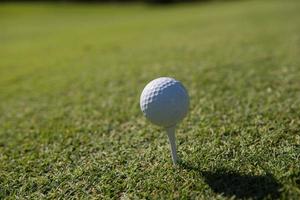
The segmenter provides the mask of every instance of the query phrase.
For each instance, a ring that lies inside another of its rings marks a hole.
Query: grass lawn
[[[61,198],[137,199],[144,198],[230,199],[265,198],[300,199],[300,0],[254,0],[217,3],[191,4],[160,7],[140,5],[50,4],[0,4],[0,198],[54,199]],[[161,76],[170,76],[182,81],[188,90],[191,100],[190,112],[185,120],[178,126],[177,133],[178,152],[182,162],[176,168],[172,165],[167,138],[163,130],[150,124],[143,116],[139,107],[139,96],[144,86],[151,80]]]

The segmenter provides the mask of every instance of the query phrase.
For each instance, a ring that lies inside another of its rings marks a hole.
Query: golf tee
[[[173,127],[167,128],[167,133],[170,145],[170,147],[172,158],[173,164],[175,165],[177,164],[178,156],[177,158],[176,145],[175,130],[175,126]]]

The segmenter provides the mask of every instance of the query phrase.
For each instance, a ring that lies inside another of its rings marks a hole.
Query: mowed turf
[[[74,4],[0,4],[0,199],[7,198],[50,199],[65,198],[132,199],[149,198],[168,199],[175,198],[198,199],[217,199],[246,198],[261,199],[265,198],[300,199],[300,1],[294,0],[257,0],[167,6]],[[167,138],[164,130],[147,122],[139,109],[139,96],[144,86],[151,80],[163,76],[171,76],[183,82],[190,94],[190,111],[186,119],[178,126],[177,133],[178,152],[182,162],[176,168],[172,165]]]

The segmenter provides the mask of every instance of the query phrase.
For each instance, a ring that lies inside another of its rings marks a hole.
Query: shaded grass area
[[[179,166],[185,169],[194,171],[199,174],[199,179],[203,179],[215,193],[220,194],[227,197],[235,197],[238,199],[263,199],[267,198],[276,199],[280,198],[280,189],[282,186],[273,176],[272,174],[258,175],[252,175],[242,174],[238,172],[233,171],[229,171],[226,169],[218,169],[215,171],[201,171],[193,167],[193,165],[189,163],[181,162]]]
[[[4,4],[0,6],[0,198],[26,197],[31,199],[50,198],[160,198],[164,199],[179,198],[217,199],[244,198],[262,199],[267,198],[300,199],[300,163],[299,159],[300,151],[300,57],[300,3],[296,1],[266,0],[207,4],[178,5],[163,8],[138,5],[108,5]],[[159,76],[170,76],[182,81],[188,90],[191,98],[190,113],[183,123],[178,126],[177,136],[179,157],[185,162],[174,169],[169,153],[166,133],[148,123],[139,110],[139,95],[146,83]]]

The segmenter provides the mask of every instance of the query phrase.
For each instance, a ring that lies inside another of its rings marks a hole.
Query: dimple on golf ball
[[[189,97],[187,91],[182,84],[178,81],[172,78],[166,77],[162,77],[154,80],[147,84],[142,93],[140,99],[140,106],[142,111],[148,120],[157,125],[162,126],[166,128],[174,126],[183,119],[186,115],[188,111],[189,103]]]

